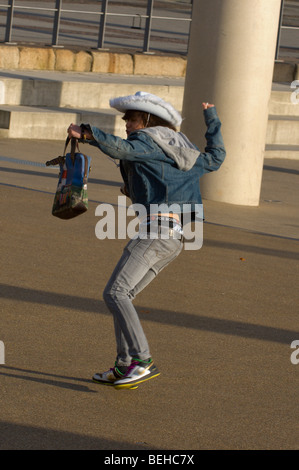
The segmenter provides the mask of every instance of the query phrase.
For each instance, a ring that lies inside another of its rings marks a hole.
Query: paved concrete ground
[[[125,240],[98,240],[95,236],[95,209],[100,202],[117,203],[120,179],[117,168],[93,148],[84,148],[93,159],[89,188],[90,210],[75,220],[61,221],[50,215],[58,171],[38,165],[63,152],[63,142],[0,140],[1,247],[1,320],[0,339],[5,345],[5,364],[0,367],[0,392],[1,398],[0,449],[102,449],[106,450],[161,449],[298,449],[298,388],[299,364],[293,364],[290,358],[299,359],[290,343],[299,339],[298,313],[299,233],[298,161],[266,160],[259,208],[249,208],[205,201],[204,247],[198,251],[186,251],[147,288],[135,301],[150,343],[152,354],[161,372],[161,376],[141,386],[135,391],[118,391],[98,386],[90,381],[92,373],[112,366],[115,349],[112,320],[102,301],[103,288],[125,244]],[[34,166],[19,161],[36,162]]]

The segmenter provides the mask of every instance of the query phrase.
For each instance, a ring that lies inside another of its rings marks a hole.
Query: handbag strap
[[[46,166],[61,164],[64,164],[66,156],[66,151],[70,141],[71,141],[71,152],[70,152],[73,163],[74,164],[76,149],[77,149],[79,153],[81,153],[79,149],[78,140],[74,138],[67,137],[65,142],[64,153],[63,151],[63,156],[59,156],[51,160],[46,162]],[[85,162],[84,166],[84,170],[83,183],[87,184],[88,163],[88,159],[86,155],[82,153]]]
[[[73,163],[75,158],[76,148],[80,153],[78,142],[78,140],[74,138],[70,138],[69,135],[66,139],[64,150],[64,157],[66,154],[66,150],[70,141],[71,141],[71,150],[70,152]]]
[[[63,165],[65,161],[65,157],[63,156],[59,156],[51,160],[46,162],[46,166],[52,166],[56,165],[61,164]]]
[[[66,149],[69,143],[70,140],[71,142],[71,152],[70,152],[73,163],[74,164],[76,150],[83,155],[84,159],[84,170],[83,183],[86,184],[87,184],[88,163],[88,159],[86,155],[81,152],[80,151],[78,143],[78,140],[74,138],[71,138],[71,140],[68,136],[65,143],[64,155],[65,155]]]
[[[63,165],[65,161],[66,150],[68,145],[70,141],[70,139],[68,136],[65,142],[65,144],[64,151],[62,156],[59,156],[51,160],[46,162],[46,166],[49,166],[61,164]]]
[[[70,137],[67,137],[65,143],[63,155],[65,156],[66,154],[67,147],[70,141]]]
[[[87,184],[87,180],[88,166],[88,159],[86,155],[84,154],[82,154],[84,158],[85,162],[84,168],[84,172],[83,183],[86,184]]]

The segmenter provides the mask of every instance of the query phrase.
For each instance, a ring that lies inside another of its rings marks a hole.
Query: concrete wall
[[[16,46],[2,44],[0,47],[0,69],[29,70],[45,70],[104,73],[108,73],[132,75],[165,76],[184,77],[186,73],[187,58],[180,56],[169,56],[149,55],[140,53],[132,54],[119,53],[88,50],[76,51],[63,48]],[[280,62],[275,62],[273,81],[290,83],[294,80],[299,80],[299,64]]]
[[[74,51],[69,49],[28,47],[7,45],[0,45],[0,69],[39,70],[108,73],[135,75],[169,76],[184,77],[186,68],[186,58],[140,54],[131,54],[96,51]]]

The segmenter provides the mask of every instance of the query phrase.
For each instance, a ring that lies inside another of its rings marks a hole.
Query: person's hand
[[[81,137],[81,127],[77,125],[71,123],[67,131],[68,133],[69,138],[73,138],[80,139]]]
[[[209,108],[211,108],[215,106],[214,104],[204,103],[202,103],[203,109],[205,110]]]

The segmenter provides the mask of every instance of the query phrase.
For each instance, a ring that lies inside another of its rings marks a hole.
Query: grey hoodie
[[[164,151],[166,155],[174,160],[180,170],[187,171],[191,169],[200,154],[200,152],[196,146],[190,142],[188,138],[183,133],[174,131],[170,128],[159,126],[141,129],[138,132],[142,131],[148,134],[157,144]]]

